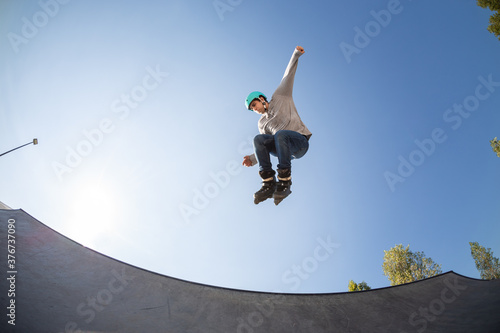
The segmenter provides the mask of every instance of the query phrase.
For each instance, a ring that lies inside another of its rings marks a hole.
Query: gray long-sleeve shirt
[[[295,106],[292,95],[295,75],[298,64],[298,60],[302,53],[295,49],[280,84],[273,94],[269,104],[268,111],[260,117],[258,124],[258,129],[261,134],[269,134],[273,135],[280,130],[289,130],[297,132],[305,136],[309,139],[312,134],[302,121]],[[252,165],[258,164],[254,153],[251,157]]]
[[[258,124],[259,132],[262,134],[269,134],[273,135],[280,130],[289,130],[297,132],[309,138],[310,138],[312,134],[301,120],[296,108],[292,97],[294,80],[299,58],[302,54],[301,52],[295,49],[280,84],[273,94],[269,104],[268,111],[260,117]]]

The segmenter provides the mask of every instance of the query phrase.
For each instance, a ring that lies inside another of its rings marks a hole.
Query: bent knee
[[[291,131],[287,130],[280,130],[276,132],[274,136],[276,142],[282,142],[288,140],[290,136]]]
[[[255,136],[253,141],[255,146],[261,145],[266,143],[266,141],[270,140],[270,136],[272,140],[272,136],[265,134],[259,134]]]

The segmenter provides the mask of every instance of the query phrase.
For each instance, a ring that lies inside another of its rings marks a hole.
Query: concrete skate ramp
[[[242,333],[257,332],[269,333],[276,332],[364,332],[497,332],[500,327],[500,281],[485,281],[468,278],[451,272],[414,283],[362,292],[322,294],[278,294],[233,290],[194,283],[154,273],[129,265],[86,248],[52,230],[21,210],[0,210],[1,258],[3,275],[0,288],[2,315],[0,331],[29,333],[48,332],[215,332],[219,333],[236,332]],[[8,224],[15,225],[15,258],[14,269],[7,267],[7,250]],[[8,323],[13,310],[6,307],[15,299],[15,327]],[[15,290],[15,297],[9,290]],[[6,273],[13,270],[18,273]]]

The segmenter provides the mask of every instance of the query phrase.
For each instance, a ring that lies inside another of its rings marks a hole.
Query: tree
[[[417,252],[415,253],[409,250],[409,245],[404,249],[401,243],[387,251],[384,250],[384,261],[382,266],[385,274],[390,281],[392,286],[419,280],[434,276],[442,273],[441,269],[441,265],[434,263],[432,259],[425,257],[424,252]]]
[[[363,281],[360,283],[359,284],[354,282],[353,280],[350,280],[348,286],[348,290],[349,292],[356,291],[360,291],[369,290],[372,288],[370,287],[369,287],[365,281]]]
[[[489,31],[499,38],[500,40],[500,0],[477,0],[477,5],[483,8],[488,8],[492,11],[496,11],[497,12],[490,16],[489,22],[490,24],[487,29]]]
[[[496,136],[494,139],[490,141],[491,146],[493,150],[497,155],[499,158],[500,156],[500,141],[499,141]]]
[[[495,257],[494,258],[490,248],[487,249],[477,243],[479,242],[469,242],[471,249],[471,254],[475,261],[476,267],[480,273],[481,279],[489,280],[492,279],[500,279],[500,263],[498,258]]]

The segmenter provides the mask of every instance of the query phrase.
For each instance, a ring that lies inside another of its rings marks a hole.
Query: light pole
[[[23,147],[31,144],[36,145],[38,144],[38,139],[34,138],[36,139],[33,139],[33,141],[20,146],[10,150],[1,154],[0,155],[1,156],[2,156],[13,151]]]

